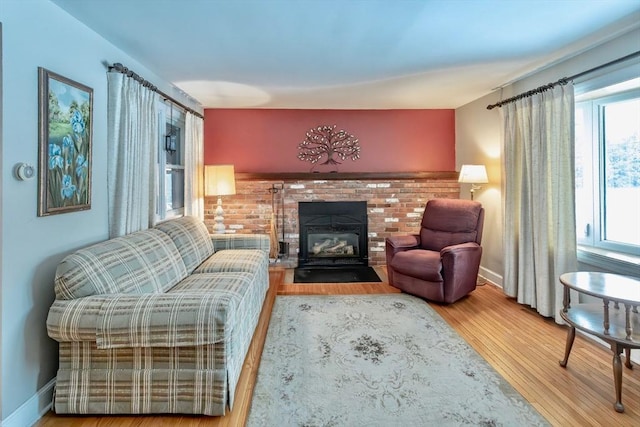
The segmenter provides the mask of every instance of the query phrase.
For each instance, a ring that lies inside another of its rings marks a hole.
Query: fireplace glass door
[[[359,201],[319,202],[299,202],[300,248],[298,262],[298,267],[314,266],[329,266],[368,265],[367,228],[367,214],[365,201]]]
[[[359,251],[358,244],[359,236],[355,233],[313,233],[308,234],[308,252],[310,258],[335,257],[345,256],[348,257],[359,256]]]

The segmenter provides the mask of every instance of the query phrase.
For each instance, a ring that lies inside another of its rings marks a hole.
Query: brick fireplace
[[[283,188],[284,200],[284,238],[290,252],[282,260],[282,266],[297,267],[300,241],[298,208],[299,202],[356,200],[366,202],[368,225],[367,241],[368,263],[372,266],[385,264],[384,243],[387,236],[417,232],[426,201],[435,198],[459,198],[459,185],[457,181],[457,172],[448,172],[398,173],[335,173],[331,174],[291,173],[273,174],[275,173],[236,173],[236,195],[223,197],[226,227],[229,232],[244,233],[269,233],[272,208],[272,196],[269,190],[274,187]],[[209,197],[205,199],[205,223],[212,232],[217,198]],[[282,240],[282,218],[278,218],[278,241]]]

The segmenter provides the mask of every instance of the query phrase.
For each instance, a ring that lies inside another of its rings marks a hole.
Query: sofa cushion
[[[102,306],[99,314],[96,335],[97,348],[158,347],[193,346],[216,343],[229,339],[228,330],[232,329],[239,303],[237,296],[230,293],[212,292],[185,292],[173,293],[133,295],[119,294],[106,301]]]
[[[257,274],[248,272],[196,273],[187,277],[166,293],[162,294],[134,295],[116,295],[104,301],[99,311],[96,328],[96,340],[98,348],[145,347],[167,347],[204,345],[230,340],[232,330],[247,330],[251,335],[261,309],[266,289],[256,282]]]
[[[125,294],[100,295],[68,300],[56,300],[48,312],[47,326],[49,336],[58,341],[99,341],[98,348],[114,348],[146,346],[177,346],[211,344],[224,340],[227,333],[234,328],[235,312],[245,299],[253,300],[250,307],[260,307],[266,288],[254,283],[255,275],[247,272],[207,273],[188,276],[166,293],[145,295]]]
[[[160,293],[169,289],[182,280],[187,274],[184,263],[175,245],[168,235],[158,230],[149,229],[116,238],[81,249],[63,259],[57,268],[55,278],[55,291],[56,299],[73,299],[92,295],[122,293]]]
[[[172,239],[181,255],[187,271],[189,274],[206,259],[214,253],[214,249],[211,237],[204,223],[195,217],[186,216],[159,223],[155,228],[164,232]]]
[[[254,274],[246,272],[226,272],[224,273],[206,273],[190,275],[170,290],[168,294],[181,293],[209,293],[214,292],[224,294],[230,294],[235,295],[241,299],[241,296],[251,284],[254,278]]]
[[[256,249],[235,249],[233,250],[222,250],[217,252],[202,263],[199,267],[195,269],[193,273],[239,272],[246,272],[255,273],[263,266],[268,264],[268,253],[262,250]]]
[[[270,243],[269,236],[265,234],[212,234],[211,237],[215,251],[218,251],[228,249],[260,249],[268,254],[270,249]]]

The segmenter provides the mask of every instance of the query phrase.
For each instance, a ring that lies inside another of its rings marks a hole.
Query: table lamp
[[[471,200],[475,199],[474,198],[474,191],[479,189],[482,187],[475,184],[488,183],[488,179],[486,169],[484,165],[462,165],[459,175],[458,182],[463,183],[470,183],[471,185],[470,194],[471,192]]]
[[[218,196],[217,205],[214,218],[215,222],[214,231],[217,234],[222,234],[226,231],[223,223],[224,219],[224,212],[222,206],[221,196],[226,195],[231,195],[236,194],[235,186],[234,165],[205,165],[205,196]]]

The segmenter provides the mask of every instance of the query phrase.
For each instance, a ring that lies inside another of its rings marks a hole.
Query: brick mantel
[[[284,193],[284,218],[285,242],[289,243],[289,255],[284,265],[296,267],[297,263],[298,239],[298,202],[320,200],[328,201],[357,200],[367,201],[369,240],[369,264],[373,266],[385,264],[384,243],[387,236],[417,232],[426,201],[435,198],[459,198],[460,187],[457,181],[457,172],[440,172],[398,173],[330,173],[236,174],[236,195],[223,197],[224,221],[228,231],[240,233],[269,233],[272,215],[272,188],[278,188],[274,202],[276,211],[280,209],[280,195]],[[205,223],[212,231],[217,198],[207,197],[205,201]],[[277,240],[282,241],[282,217],[277,218]]]

